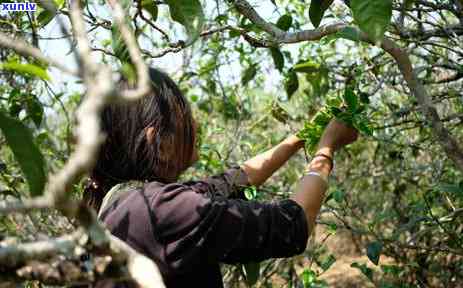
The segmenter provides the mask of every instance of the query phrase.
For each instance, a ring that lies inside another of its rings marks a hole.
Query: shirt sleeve
[[[199,259],[205,259],[229,263],[244,263],[252,261],[260,261],[270,258],[289,257],[303,252],[306,247],[308,236],[307,220],[303,210],[294,200],[285,200],[274,203],[264,203],[234,199],[228,199],[220,195],[211,196],[199,193],[185,185],[177,184],[169,184],[152,199],[152,208],[156,215],[155,232],[160,242],[165,245],[165,254],[167,263],[178,271],[198,263]]]
[[[188,186],[196,192],[206,194],[211,197],[216,196],[222,196],[226,198],[245,199],[244,193],[244,189],[249,186],[248,178],[246,173],[242,168],[238,166],[234,166],[220,174],[206,178],[201,181],[195,181],[185,182],[184,184]]]

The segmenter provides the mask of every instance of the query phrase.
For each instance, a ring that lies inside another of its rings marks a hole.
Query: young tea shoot
[[[372,136],[373,132],[366,110],[367,106],[364,100],[362,102],[354,92],[352,87],[349,86],[345,88],[342,98],[339,96],[327,99],[325,106],[319,111],[318,111],[310,121],[305,122],[303,128],[296,135],[305,142],[305,148],[308,153],[313,154],[325,128],[332,119],[335,118],[352,127],[353,127],[362,134],[368,136]]]

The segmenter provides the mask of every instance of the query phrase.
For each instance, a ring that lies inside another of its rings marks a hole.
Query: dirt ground
[[[368,278],[361,273],[357,268],[352,268],[351,265],[354,261],[360,264],[366,264],[369,268],[373,269],[375,274],[381,273],[380,268],[371,263],[368,258],[364,247],[356,248],[352,238],[348,231],[337,231],[335,235],[332,235],[323,242],[327,234],[323,225],[317,225],[315,235],[310,235],[313,240],[309,240],[308,249],[313,245],[320,245],[322,242],[326,245],[327,252],[336,258],[336,262],[325,272],[318,278],[327,282],[329,287],[338,288],[348,288],[352,287],[359,288],[366,288],[375,287]],[[278,277],[279,275],[272,275],[272,281],[273,287],[284,287],[286,281]],[[309,259],[305,259],[306,263],[296,268],[296,272],[299,276],[306,267],[310,267]],[[380,264],[391,264],[391,260],[381,255]]]
[[[341,287],[345,288],[352,287],[375,287],[358,269],[350,267],[351,263],[356,262],[361,263],[367,263],[369,267],[373,266],[367,257],[365,251],[358,251],[355,246],[349,233],[342,231],[338,231],[335,235],[330,236],[325,242],[329,252],[335,256],[337,260],[320,278],[328,282],[329,287]],[[318,225],[315,237],[316,240],[319,244],[326,235],[326,233],[322,225]]]

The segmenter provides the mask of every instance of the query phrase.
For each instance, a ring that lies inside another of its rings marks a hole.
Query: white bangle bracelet
[[[320,173],[313,171],[309,171],[309,172],[304,175],[307,176],[315,176],[319,178],[328,186],[328,179],[327,179],[320,174]]]

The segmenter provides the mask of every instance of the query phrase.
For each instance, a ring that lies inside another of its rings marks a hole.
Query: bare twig
[[[431,125],[431,128],[439,143],[446,153],[449,158],[454,162],[460,171],[463,171],[463,151],[456,140],[444,126],[435,107],[434,107],[427,91],[418,78],[414,70],[410,59],[407,53],[391,40],[385,39],[382,44],[382,48],[387,52],[395,59],[410,90],[416,98],[422,112]]]
[[[131,100],[137,99],[143,96],[148,94],[151,90],[149,78],[148,68],[143,59],[135,37],[128,27],[125,22],[125,14],[123,8],[117,0],[109,0],[108,3],[112,6],[114,19],[120,31],[122,38],[127,46],[130,58],[135,66],[137,73],[137,87],[133,89],[122,91],[120,96],[124,99]]]
[[[160,273],[155,263],[150,259],[142,254],[137,252],[124,242],[114,236],[109,234],[111,251],[119,252],[126,258],[127,262],[127,267],[131,276],[134,280],[145,288],[163,288],[165,287]],[[115,256],[114,254],[111,256]]]
[[[89,253],[92,248],[87,235],[82,229],[78,229],[74,233],[50,240],[25,243],[3,247],[0,244],[0,261],[3,265],[2,270],[6,267],[16,270],[19,277],[23,276],[26,279],[31,278],[27,270],[33,271],[34,267],[26,267],[30,261],[34,261],[36,269],[48,271],[52,269],[45,264],[38,264],[42,261],[46,261],[57,256],[61,256],[62,261],[79,259],[83,255]],[[116,266],[121,266],[127,263],[127,270],[119,269],[114,275],[114,271],[107,271],[102,269],[98,278],[132,279],[143,286],[149,288],[164,287],[159,271],[154,263],[147,257],[137,252],[128,245],[116,237],[107,232],[106,236],[109,240],[109,250],[105,252],[111,257],[106,262],[111,262]],[[97,275],[85,275],[85,272],[78,270],[71,275],[67,275],[66,279],[60,279],[63,281],[71,282],[79,280],[81,282],[94,282]],[[54,277],[53,281],[57,284],[60,282],[59,275]],[[41,275],[43,281],[50,281],[46,275]],[[39,270],[36,274],[40,274]]]
[[[144,12],[142,6],[142,1],[140,0],[135,1],[137,2],[138,15],[140,15],[140,18],[143,20],[150,26],[154,29],[161,33],[166,41],[169,42],[170,42],[170,38],[168,34],[164,31],[158,27],[150,20],[144,15]]]
[[[10,245],[6,247],[0,247],[0,263],[5,266],[12,267],[16,267],[25,263],[28,261],[33,260],[41,261],[56,255],[71,254],[75,253],[75,247],[79,245],[84,245],[88,239],[83,230],[80,229],[69,235],[67,235],[54,239],[47,240],[28,243],[23,243],[16,245]]]
[[[16,212],[18,213],[26,211],[33,209],[46,209],[51,208],[51,204],[50,199],[49,199],[45,197],[39,197],[37,198],[29,199],[25,199],[22,201],[8,201],[0,202],[0,214],[7,214],[12,212]],[[1,264],[1,259],[0,262]]]
[[[77,76],[77,73],[56,60],[48,57],[43,54],[39,49],[31,46],[26,42],[22,39],[12,38],[0,32],[0,46],[7,49],[11,49],[21,55],[25,57],[32,57],[45,63],[49,64],[54,67],[70,75]]]

